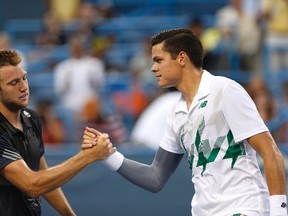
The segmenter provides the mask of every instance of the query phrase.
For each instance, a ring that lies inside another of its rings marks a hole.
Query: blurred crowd
[[[31,100],[43,123],[43,136],[46,144],[60,144],[74,142],[80,142],[82,132],[87,125],[109,134],[111,141],[117,145],[138,144],[153,147],[159,144],[164,126],[162,123],[167,111],[158,112],[152,111],[153,117],[149,118],[147,112],[157,100],[158,108],[167,107],[168,101],[175,100],[175,94],[168,90],[159,90],[156,80],[150,70],[152,63],[150,54],[149,37],[144,37],[139,41],[131,41],[137,48],[124,64],[120,64],[116,54],[111,56],[111,52],[124,53],[128,46],[127,42],[115,52],[118,42],[117,35],[111,33],[99,34],[99,30],[106,22],[125,16],[115,8],[113,0],[92,0],[88,1],[80,0],[45,0],[46,10],[42,18],[42,30],[32,35],[31,49],[22,51],[17,41],[4,31],[0,33],[0,49],[17,49],[24,57],[24,66],[28,71],[28,79],[40,73],[48,73],[53,75],[53,86],[44,94],[40,94],[42,84],[38,84],[40,88],[31,88]],[[255,102],[260,114],[270,129],[277,143],[282,146],[288,146],[288,93],[288,0],[227,0],[227,4],[216,10],[212,17],[213,22],[206,22],[202,15],[188,14],[189,20],[186,27],[192,29],[202,42],[205,51],[204,68],[213,73],[229,76],[242,84]],[[32,66],[43,59],[45,63],[34,72]],[[60,47],[64,47],[63,51],[56,48]]]

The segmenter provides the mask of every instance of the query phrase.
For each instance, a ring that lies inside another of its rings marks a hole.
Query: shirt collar
[[[203,72],[198,90],[198,91],[193,100],[193,104],[196,103],[203,98],[210,94],[212,81],[214,76],[212,74],[205,70],[203,70]],[[187,107],[186,102],[183,96],[184,95],[182,95],[178,104],[175,109],[175,112],[183,111],[187,112]]]
[[[0,111],[0,124],[5,124],[4,128],[5,127],[6,127],[14,134],[15,134],[20,131],[14,127],[13,126]],[[26,111],[24,110],[21,110],[20,116],[21,114],[21,120],[23,124],[23,128],[25,130],[24,128],[28,128],[27,129],[31,127],[31,123],[29,119],[28,118],[32,116]]]
[[[31,121],[28,119],[32,117],[31,116],[30,113],[25,110],[22,110],[21,113],[21,118],[23,125],[24,125],[28,128],[32,127],[31,125]]]

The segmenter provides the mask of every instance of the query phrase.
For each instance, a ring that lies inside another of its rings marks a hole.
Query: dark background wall
[[[42,18],[43,13],[45,9],[45,3],[44,5],[45,0],[0,0],[0,28],[1,32],[4,28],[6,22],[11,19],[19,19],[23,18],[27,19],[38,18]]]

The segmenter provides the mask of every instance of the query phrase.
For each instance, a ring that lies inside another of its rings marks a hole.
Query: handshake
[[[85,131],[84,131],[82,144],[81,146],[83,155],[84,154],[86,154],[88,160],[91,162],[105,159],[106,158],[110,155],[116,152],[116,147],[114,147],[109,138],[109,135],[105,133],[102,133],[92,128],[86,127]]]

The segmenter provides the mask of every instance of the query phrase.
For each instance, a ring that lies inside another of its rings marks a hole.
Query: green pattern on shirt
[[[201,139],[202,134],[205,127],[205,123],[204,116],[202,120],[200,123],[196,133],[195,141],[195,146],[198,153],[198,156],[197,167],[202,166],[203,166],[203,169],[201,173],[202,177],[206,169],[207,164],[213,162],[214,162],[218,155],[222,145],[227,137],[228,145],[230,146],[228,147],[224,157],[223,158],[223,159],[227,159],[232,158],[231,169],[235,168],[234,167],[235,163],[239,156],[243,155],[247,154],[246,153],[243,146],[243,142],[237,143],[235,143],[233,135],[231,131],[232,130],[229,130],[226,136],[221,136],[217,137],[217,138],[214,145],[212,150],[210,143],[208,139],[204,140]],[[192,170],[194,157],[193,151],[191,148],[191,152],[188,152],[184,145],[184,143],[183,138],[185,134],[182,134],[181,138],[181,142],[182,146],[184,146],[185,151],[188,155],[189,168]]]
[[[238,157],[242,155],[245,155],[246,153],[243,146],[244,144],[243,142],[235,143],[233,135],[231,131],[230,129],[227,135],[228,142],[229,146],[223,159],[226,159],[231,158],[232,160],[231,168],[233,169],[233,168]]]

